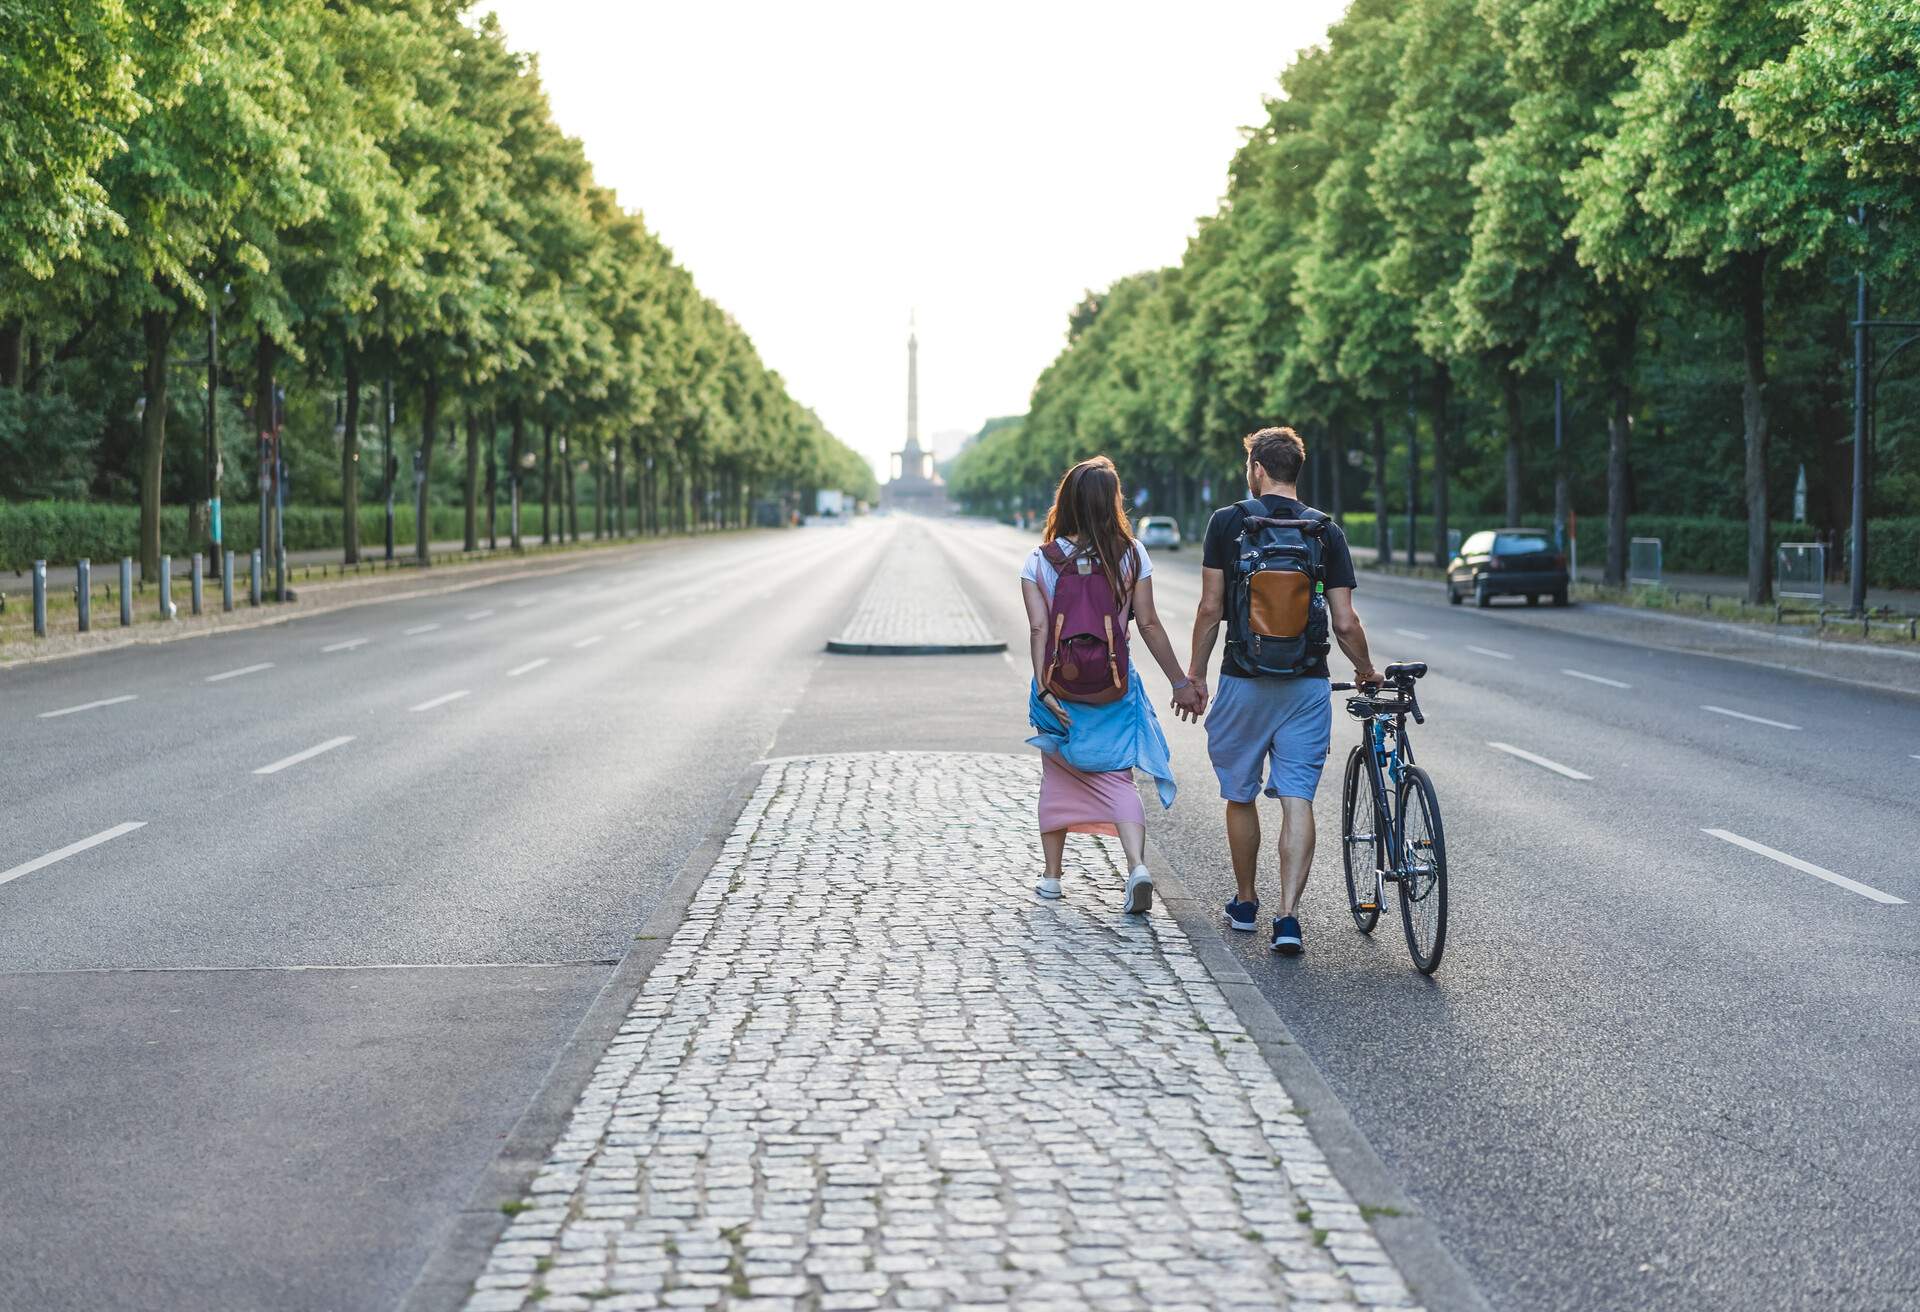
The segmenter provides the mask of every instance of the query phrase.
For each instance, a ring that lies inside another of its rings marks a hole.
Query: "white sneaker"
[[[1037,882],[1035,890],[1038,896],[1047,900],[1058,900],[1061,896],[1061,884],[1059,879],[1044,877]]]
[[[1133,868],[1127,882],[1123,911],[1129,914],[1140,914],[1149,911],[1152,903],[1153,881],[1146,866],[1140,865]]]

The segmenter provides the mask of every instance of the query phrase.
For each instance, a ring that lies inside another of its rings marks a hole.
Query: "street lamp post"
[[[396,472],[392,446],[392,431],[394,416],[394,405],[391,377],[387,376],[382,382],[385,495],[384,554],[388,563],[394,559],[394,488]]]

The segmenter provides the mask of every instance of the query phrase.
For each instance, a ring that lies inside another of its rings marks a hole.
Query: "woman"
[[[1166,741],[1135,669],[1127,675],[1124,693],[1101,704],[1062,700],[1047,688],[1048,637],[1059,569],[1047,558],[1046,543],[1066,559],[1088,558],[1103,575],[1120,613],[1118,643],[1126,644],[1128,615],[1173,688],[1179,713],[1198,718],[1198,686],[1189,682],[1157,617],[1151,583],[1152,565],[1144,548],[1131,534],[1117,471],[1109,459],[1101,455],[1075,465],[1061,479],[1043,531],[1043,546],[1034,550],[1022,569],[1022,593],[1030,624],[1030,651],[1034,675],[1028,714],[1037,735],[1028,740],[1044,753],[1038,812],[1046,870],[1035,891],[1043,898],[1058,899],[1066,835],[1070,832],[1117,834],[1130,867],[1123,910],[1140,914],[1151,907],[1152,879],[1144,861],[1145,813],[1133,780],[1134,767],[1154,776],[1163,808],[1171,806],[1175,794]]]

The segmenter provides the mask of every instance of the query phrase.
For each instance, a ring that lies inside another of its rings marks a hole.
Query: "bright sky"
[[[498,13],[514,48],[537,54],[559,125],[583,140],[600,181],[641,211],[709,295],[736,317],[794,394],[882,472],[905,432],[905,334],[910,310],[920,325],[920,435],[972,432],[988,417],[1025,411],[1033,382],[1063,345],[1067,313],[1086,289],[1178,260],[1199,216],[1214,211],[1231,155],[1296,49],[1320,41],[1346,0],[1209,0],[1187,5],[981,0],[968,4],[591,0],[479,0]]]

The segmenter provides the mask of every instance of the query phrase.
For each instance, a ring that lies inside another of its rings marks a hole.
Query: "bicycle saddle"
[[[1389,679],[1405,678],[1418,679],[1424,676],[1428,669],[1426,662],[1404,662],[1389,664],[1384,671],[1384,676]]]

